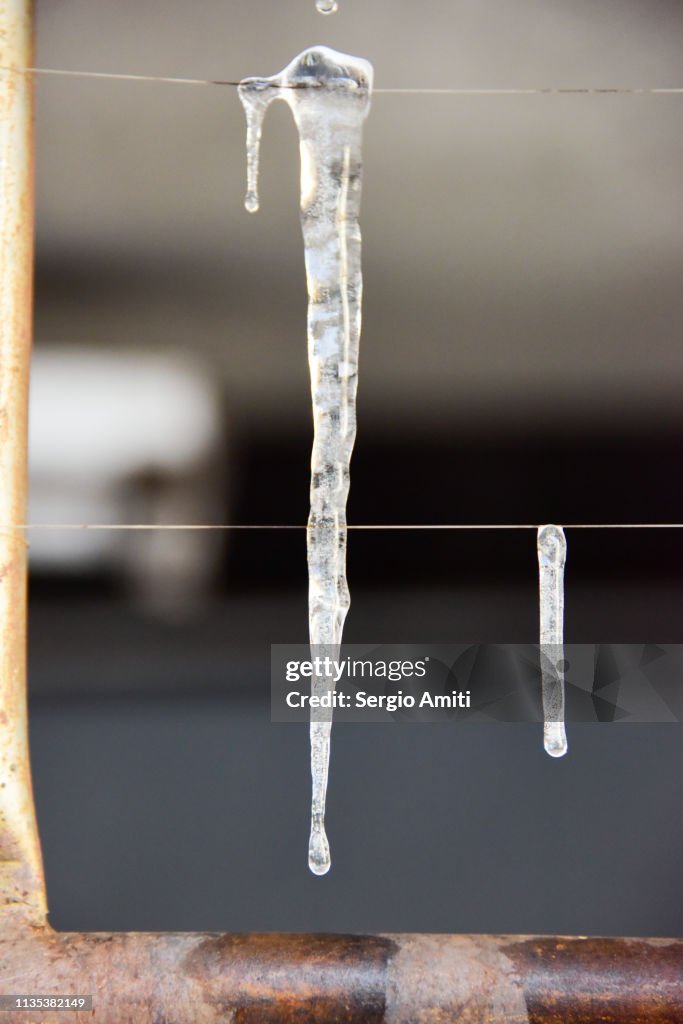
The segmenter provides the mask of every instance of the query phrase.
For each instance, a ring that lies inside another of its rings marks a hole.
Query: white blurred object
[[[222,477],[224,443],[220,400],[211,373],[182,358],[165,354],[101,351],[69,346],[35,350],[32,367],[29,425],[29,524],[211,523],[223,519],[224,483]],[[120,565],[140,598],[160,610],[189,611],[209,585],[216,558],[217,536],[201,531],[146,531],[62,530],[37,528],[29,532],[31,566],[42,571],[79,571]]]

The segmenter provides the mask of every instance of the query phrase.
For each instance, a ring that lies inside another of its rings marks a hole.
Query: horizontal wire
[[[660,95],[683,94],[683,87],[552,87],[530,88],[452,88],[407,87],[403,88],[374,88],[373,94],[415,95],[494,96],[545,95],[587,94],[596,95]],[[100,79],[185,85],[239,87],[240,81],[145,75],[139,74],[97,72],[80,70],[29,67],[23,68],[0,66],[0,71],[8,71],[20,74],[33,74]],[[285,88],[309,88],[309,86],[294,86]]]
[[[393,94],[433,94],[456,95],[508,95],[512,96],[523,95],[607,94],[628,95],[669,94],[683,94],[683,87],[663,87],[659,88],[639,87],[542,87],[538,88],[382,88],[374,89],[372,93]]]
[[[0,530],[22,530],[161,531],[256,531],[260,530],[305,531],[310,528],[304,524],[112,524],[90,523],[29,523],[0,526]],[[530,524],[350,524],[345,528],[351,531],[422,531],[435,530],[468,531],[491,530],[537,530],[548,523]],[[683,523],[562,523],[562,529],[683,529]],[[338,527],[315,527],[311,529],[338,529]]]

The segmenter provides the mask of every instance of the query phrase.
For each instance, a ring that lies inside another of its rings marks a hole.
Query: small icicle
[[[316,8],[318,12],[325,15],[335,13],[338,9],[338,4],[337,0],[316,0]]]
[[[362,287],[359,219],[362,163],[362,127],[369,110],[373,78],[373,67],[366,61],[319,45],[301,53],[277,76],[244,80],[238,89],[247,117],[248,187],[246,209],[258,209],[258,152],[264,114],[271,100],[282,99],[290,106],[299,132],[301,159],[301,220],[304,239],[308,294],[308,345],[314,424],[311,485],[311,506],[307,534],[309,581],[309,633],[313,656],[338,660],[344,622],[350,601],[346,577],[346,502],[348,497],[350,460],[356,432],[356,399]],[[327,873],[331,863],[324,821],[328,777],[332,715],[316,712],[311,719],[312,822],[309,846],[309,868],[318,876]],[[334,688],[332,681],[322,676],[312,679],[312,691],[322,693]]]
[[[544,715],[544,748],[551,757],[560,757],[566,754],[568,749],[565,728],[564,655],[563,642],[564,608],[564,570],[566,555],[566,541],[563,529],[555,524],[538,527],[537,546],[539,569],[540,618],[540,649],[542,676],[542,691]]]
[[[248,212],[256,212],[259,208],[258,182],[260,149],[263,121],[269,104],[279,95],[276,84],[270,79],[253,78],[244,80],[237,89],[247,118],[247,169],[248,181],[245,199],[245,207]]]

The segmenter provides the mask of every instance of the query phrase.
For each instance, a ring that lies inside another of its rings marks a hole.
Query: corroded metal
[[[544,937],[523,939],[508,945],[505,952],[523,979],[525,1000],[531,1024],[550,1024],[602,1022],[620,1022],[624,1024],[683,1024],[683,942],[679,940],[651,939],[563,939]]]
[[[57,934],[48,929],[23,929],[11,937],[0,937],[0,977],[4,991],[93,995],[93,1018],[100,1024],[216,1024],[220,1021],[236,1024],[503,1024],[679,1024],[683,1021],[683,942],[676,940],[600,939],[422,935],[239,935]],[[91,1014],[59,1011],[59,1022],[91,1019]],[[7,1024],[33,1019],[23,1011],[2,1013]]]
[[[27,407],[31,338],[33,230],[32,81],[22,70],[32,64],[31,13],[29,0],[0,0],[0,237],[0,907],[4,920],[14,918],[39,923],[44,920],[46,911],[41,858],[33,806],[27,740],[25,671],[26,623],[26,544],[23,532],[12,527],[25,522],[27,459]]]

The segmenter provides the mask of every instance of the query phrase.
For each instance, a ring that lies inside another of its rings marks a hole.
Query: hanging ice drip
[[[540,651],[542,678],[542,693],[544,717],[544,748],[551,757],[562,757],[568,750],[565,728],[565,700],[563,635],[564,613],[564,569],[566,557],[566,541],[563,529],[555,524],[538,527],[537,548],[539,568],[540,630]]]
[[[314,423],[310,508],[307,536],[309,580],[309,639],[315,654],[337,660],[350,599],[346,578],[346,513],[350,460],[356,432],[356,399],[362,287],[359,218],[362,158],[362,127],[370,107],[373,73],[371,63],[318,45],[301,53],[280,74],[267,78],[249,78],[240,83],[239,93],[247,118],[248,188],[245,201],[247,211],[257,211],[259,148],[264,115],[271,101],[282,98],[290,106],[299,132],[301,159],[301,219],[304,239],[308,294],[308,344]],[[330,748],[331,712],[315,711],[311,718],[312,818],[308,865],[316,875],[329,871],[330,856],[324,821]],[[315,676],[312,681],[313,694],[326,693],[334,684],[324,676]]]

